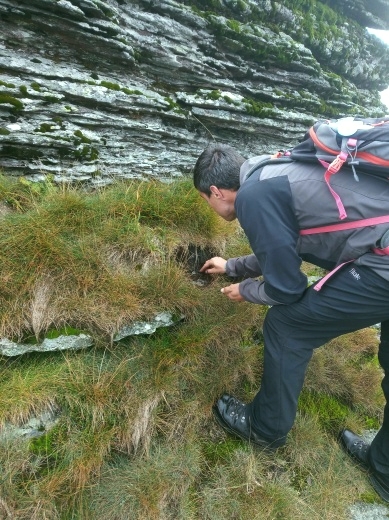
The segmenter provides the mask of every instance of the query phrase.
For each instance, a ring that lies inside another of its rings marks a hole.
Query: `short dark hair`
[[[245,160],[234,148],[223,144],[214,143],[207,146],[198,158],[194,168],[193,179],[195,188],[210,197],[211,193],[210,186],[214,185],[219,188],[228,189],[236,191],[240,188],[240,168]]]

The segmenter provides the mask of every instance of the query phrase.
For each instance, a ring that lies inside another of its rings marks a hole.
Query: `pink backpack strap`
[[[313,288],[316,291],[320,291],[322,287],[328,280],[331,277],[340,269],[345,265],[354,261],[354,259],[352,260],[350,260],[341,264],[336,267],[319,281]]]
[[[375,217],[367,219],[363,219],[351,222],[341,223],[308,229],[300,230],[300,235],[306,235],[324,233],[359,228],[376,225],[378,224],[389,223],[389,215],[383,215],[385,216]],[[314,291],[320,291],[322,287],[327,281],[334,274],[345,265],[355,260],[353,259],[339,265],[336,267],[319,281],[314,287]],[[389,246],[382,249],[376,248],[372,248],[372,250],[375,254],[383,256],[385,255],[389,255]]]
[[[348,222],[318,227],[308,229],[300,230],[300,235],[304,236],[305,235],[324,233],[338,231],[353,229],[371,226],[385,223],[389,223],[389,215],[383,215],[385,216],[376,217]]]
[[[328,166],[324,176],[325,181],[331,193],[335,200],[339,213],[339,218],[342,220],[346,218],[347,216],[344,206],[339,196],[331,186],[330,181],[331,176],[338,172],[344,163],[347,159],[347,153],[341,152]]]

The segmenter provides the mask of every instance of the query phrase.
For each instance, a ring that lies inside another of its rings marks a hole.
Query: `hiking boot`
[[[340,441],[346,452],[364,468],[369,470],[369,479],[374,489],[384,501],[389,502],[389,476],[379,472],[373,468],[370,462],[369,454],[370,444],[366,443],[361,437],[348,430],[343,430],[340,436]]]
[[[221,427],[228,432],[256,446],[272,450],[284,444],[284,441],[270,441],[260,436],[251,426],[251,422],[247,412],[247,405],[243,403],[234,397],[227,394],[224,394],[215,404],[213,407],[213,413],[216,420]]]
[[[369,461],[368,454],[370,445],[364,441],[361,437],[346,429],[341,432],[340,439],[341,443],[346,452],[365,469],[369,469]]]

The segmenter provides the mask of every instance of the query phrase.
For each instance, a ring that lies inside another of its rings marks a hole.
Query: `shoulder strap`
[[[346,230],[350,229],[359,228],[385,223],[389,223],[389,215],[383,215],[385,216],[376,217],[348,222],[324,226],[300,230],[300,235],[304,236],[305,235],[324,233]]]
[[[268,165],[281,164],[293,162],[293,161],[294,160],[289,157],[285,156],[285,157],[282,156],[278,157],[270,156],[269,158],[265,159],[264,159],[256,164],[251,168],[246,176],[246,180],[256,171]]]

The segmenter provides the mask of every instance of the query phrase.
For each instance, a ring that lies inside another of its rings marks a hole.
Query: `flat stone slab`
[[[175,324],[178,320],[174,319],[170,312],[161,312],[154,317],[151,321],[145,322],[138,321],[126,326],[122,327],[117,333],[114,337],[114,341],[120,341],[120,340],[133,335],[147,334],[151,334],[155,332],[158,328],[163,327],[167,327]]]
[[[56,338],[50,339],[48,338],[44,339],[42,343],[38,344],[29,344],[17,343],[5,338],[0,339],[0,354],[9,357],[18,356],[30,352],[46,352],[66,350],[77,350],[86,348],[93,345],[93,340],[91,336],[84,334],[78,335],[70,335],[68,336],[62,335]]]

